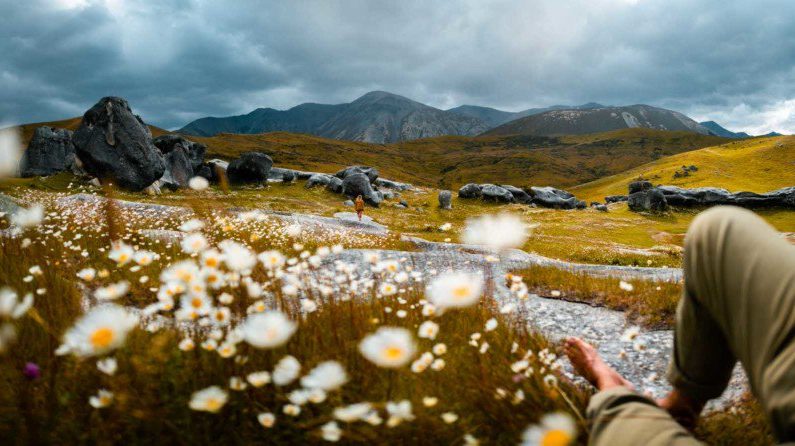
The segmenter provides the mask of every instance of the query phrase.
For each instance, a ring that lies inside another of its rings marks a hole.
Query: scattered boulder
[[[643,189],[629,195],[628,200],[628,206],[630,210],[637,212],[666,212],[669,208],[666,198],[658,188],[652,188],[650,189]]]
[[[246,152],[229,164],[227,170],[227,177],[231,183],[262,183],[267,182],[269,172],[273,164],[272,159],[266,154],[259,152]]]
[[[229,164],[227,161],[219,159],[211,159],[204,164],[209,168],[212,177],[208,179],[214,183],[220,181],[220,176],[226,174]]]
[[[370,183],[374,183],[378,179],[379,175],[379,171],[375,168],[366,166],[351,166],[339,171],[334,175],[338,178],[345,180],[344,179],[351,175],[358,174],[363,174],[367,176]]]
[[[653,186],[651,182],[644,180],[637,180],[639,181],[634,181],[629,184],[629,193],[630,195],[634,193],[644,191],[653,188]]]
[[[407,206],[401,203],[395,203],[394,202],[393,207],[400,209],[406,209],[407,207]]]
[[[449,190],[440,190],[438,196],[439,207],[442,209],[448,210],[452,209],[452,192]]]
[[[17,212],[21,208],[14,199],[4,194],[0,193],[0,216],[4,216],[7,217]]]
[[[75,152],[72,140],[72,131],[45,126],[37,128],[22,158],[20,165],[20,175],[24,177],[45,176],[76,168]]]
[[[624,202],[628,200],[628,196],[626,195],[615,195],[611,196],[607,196],[605,197],[605,201],[607,204],[620,202]]]
[[[501,185],[499,186],[507,190],[512,194],[514,201],[524,204],[528,204],[532,201],[532,197],[528,193],[522,189],[511,185]]]
[[[379,206],[383,199],[380,193],[372,188],[370,181],[367,175],[363,173],[353,173],[345,176],[344,180],[342,180],[342,192],[349,197],[356,197],[360,194],[366,203],[377,208]]]
[[[153,143],[165,156],[177,148],[182,148],[189,159],[193,172],[197,173],[203,163],[207,147],[203,144],[190,141],[179,135],[171,134],[166,134],[153,139]]]
[[[354,202],[351,200],[349,199],[343,202],[344,207],[345,206],[349,206],[350,207],[354,206]]]
[[[387,190],[383,191],[379,190],[379,192],[382,196],[385,199],[390,200],[395,198],[396,196],[395,192],[390,190]]]
[[[502,187],[492,184],[482,184],[481,187],[481,192],[483,200],[490,200],[502,203],[512,203],[515,201],[512,193],[506,189]]]
[[[282,173],[282,177],[281,179],[283,183],[285,183],[289,184],[295,181],[296,177],[295,171],[287,170],[286,171]]]
[[[732,193],[724,189],[707,187],[687,189],[674,186],[659,186],[658,188],[671,206],[682,207],[706,207],[720,205],[733,205],[748,208],[787,207],[795,207],[795,187],[785,188],[761,194],[750,192],[744,192]]]
[[[178,145],[165,155],[166,167],[165,173],[160,179],[160,186],[169,188],[174,190],[188,187],[188,183],[193,174],[193,167],[187,151],[180,145]]]
[[[545,207],[559,209],[583,209],[587,206],[585,202],[577,199],[574,195],[566,191],[550,187],[534,187],[529,188],[532,196],[532,203]]]
[[[126,100],[116,97],[105,97],[85,113],[79,127],[74,133],[72,139],[77,157],[81,160],[86,171],[96,177],[113,181],[122,188],[138,191],[142,190],[163,176],[166,167],[164,158],[152,141],[151,133],[139,117],[133,114]]]
[[[387,188],[392,189],[399,191],[411,190],[413,187],[411,184],[394,181],[381,178],[378,178],[372,183],[379,187]]]
[[[343,180],[337,177],[328,175],[328,182],[326,185],[326,189],[334,193],[343,193]]]
[[[337,178],[330,175],[319,173],[317,173],[309,177],[309,178],[305,184],[305,188],[309,188],[321,186],[324,187],[328,186],[331,178]]]
[[[608,212],[608,208],[605,204],[597,203],[593,206],[596,210],[603,212]]]
[[[461,187],[458,192],[458,196],[461,198],[479,198],[482,196],[481,187],[480,185],[474,183],[470,183]]]
[[[400,204],[402,205],[406,208],[410,207],[409,206],[408,202],[404,200],[400,200],[399,203]]]

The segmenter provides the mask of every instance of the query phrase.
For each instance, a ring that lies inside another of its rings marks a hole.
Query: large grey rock
[[[480,198],[482,195],[481,188],[480,184],[470,183],[463,186],[459,189],[458,194],[459,198]]]
[[[188,182],[194,173],[192,164],[189,155],[181,145],[176,145],[165,156],[166,166],[166,170],[163,176],[160,180],[161,187],[166,187],[174,190],[188,187]]]
[[[611,196],[606,196],[605,198],[605,202],[609,204],[610,203],[624,202],[628,200],[628,196],[626,195],[615,195]]]
[[[207,179],[213,182],[219,182],[221,175],[225,176],[229,165],[229,162],[219,159],[210,159],[205,164],[209,171],[211,176]]]
[[[20,175],[23,177],[46,176],[75,168],[76,163],[74,146],[72,142],[72,131],[45,126],[37,128],[22,158],[20,165]]]
[[[511,185],[499,185],[503,188],[509,191],[512,195],[515,201],[519,203],[527,204],[532,202],[532,197],[526,192],[522,189]]]
[[[403,183],[382,178],[378,178],[372,183],[379,187],[394,189],[394,190],[401,191],[409,190],[414,189],[412,185],[408,183]]]
[[[358,174],[363,174],[367,176],[370,183],[374,183],[379,177],[379,173],[377,169],[373,167],[363,166],[351,166],[339,171],[334,175],[337,177],[344,180],[346,178],[351,175]]]
[[[666,212],[669,208],[668,203],[663,193],[657,188],[653,188],[651,189],[641,190],[637,192],[630,194],[628,198],[628,206],[630,210],[637,212]]]
[[[452,192],[449,190],[441,190],[438,195],[439,208],[448,210],[452,209]]]
[[[501,203],[511,203],[515,201],[512,193],[506,189],[502,187],[492,184],[482,184],[481,187],[481,192],[483,200],[488,200],[495,201]]]
[[[319,187],[325,187],[329,184],[331,176],[326,174],[317,173],[309,177],[309,178],[305,184],[305,188]]]
[[[163,156],[153,144],[150,131],[139,117],[133,114],[126,100],[116,97],[105,97],[85,113],[79,128],[75,132],[72,138],[77,156],[88,173],[104,180],[110,180],[122,188],[140,191],[162,177],[166,167]]]
[[[372,206],[378,207],[383,199],[380,193],[372,188],[368,176],[363,173],[354,173],[346,176],[344,180],[342,180],[342,191],[346,196],[354,198],[361,195],[365,202]]]
[[[631,194],[642,191],[651,189],[653,186],[651,182],[644,180],[637,180],[639,181],[634,181],[629,184],[629,194]]]
[[[530,195],[532,195],[532,203],[545,207],[559,209],[569,209],[582,208],[586,207],[586,203],[578,199],[572,194],[566,191],[550,187],[537,187],[533,186],[530,191]]]
[[[188,140],[179,135],[171,134],[166,134],[153,139],[153,143],[165,156],[177,148],[182,148],[190,161],[193,172],[197,174],[204,162],[204,158],[207,147],[203,144]]]
[[[674,186],[660,186],[656,188],[664,195],[668,205],[679,207],[706,207],[720,205],[733,205],[752,209],[757,208],[780,207],[790,208],[795,207],[795,187],[789,187],[761,194],[750,192],[744,192],[732,193],[724,189],[707,187],[687,189]]]
[[[326,185],[326,189],[334,193],[343,193],[343,183],[344,181],[337,177],[328,175],[328,182]]]
[[[12,198],[4,194],[0,193],[0,214],[7,217],[17,212],[20,208],[15,199]]]
[[[269,156],[260,152],[246,152],[236,159],[229,163],[226,174],[230,182],[239,184],[244,183],[266,183],[273,163]]]

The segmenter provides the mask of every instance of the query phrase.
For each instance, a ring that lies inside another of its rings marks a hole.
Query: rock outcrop
[[[438,192],[438,197],[439,207],[442,209],[448,210],[452,209],[452,192],[449,190],[442,190]]]
[[[230,182],[238,184],[245,183],[266,183],[273,163],[269,156],[260,152],[245,152],[238,158],[229,163],[227,170],[227,176]]]
[[[193,166],[188,153],[181,145],[176,145],[165,155],[166,169],[164,174],[159,181],[161,187],[166,187],[174,190],[188,187],[189,180],[194,175]]]
[[[365,202],[371,206],[378,207],[383,200],[383,196],[376,190],[372,188],[371,183],[367,175],[363,173],[353,173],[345,176],[344,180],[342,180],[342,193],[349,197],[354,198],[361,195]]]
[[[583,209],[587,206],[585,202],[577,199],[574,195],[566,191],[547,186],[548,187],[534,187],[530,187],[530,194],[532,197],[532,203],[545,207],[559,209]]]
[[[483,199],[486,200],[495,201],[501,203],[511,203],[515,202],[514,196],[511,192],[504,188],[493,184],[482,184],[481,187],[481,194]]]
[[[366,166],[351,166],[339,171],[334,175],[337,177],[344,180],[346,178],[350,175],[357,174],[363,174],[367,176],[370,183],[374,183],[378,179],[379,175],[379,171],[375,168]]]
[[[171,134],[166,134],[153,139],[153,143],[165,156],[177,148],[182,148],[187,156],[191,164],[193,172],[196,174],[204,162],[204,157],[207,149],[205,145],[188,140],[179,135]]]
[[[628,200],[628,196],[626,195],[615,195],[611,196],[607,196],[605,197],[605,201],[607,204],[620,202],[624,202]]]
[[[721,205],[732,205],[751,209],[780,207],[785,208],[795,208],[795,186],[764,193],[742,192],[732,193],[725,189],[708,187],[686,189],[675,186],[661,186],[653,187],[649,182],[634,182],[629,185],[631,193],[628,200],[628,207],[634,211],[648,211],[657,212],[667,210],[669,206],[690,208],[695,207],[707,207]]]
[[[472,199],[476,198],[480,198],[482,195],[481,189],[482,189],[480,184],[470,183],[463,186],[459,189],[458,194],[459,198]]]
[[[635,192],[630,194],[628,198],[628,206],[630,210],[637,212],[666,212],[669,208],[668,203],[665,197],[659,189],[655,188],[650,188],[646,189],[640,189]]]
[[[75,132],[72,138],[77,156],[88,173],[103,180],[110,181],[125,189],[140,191],[162,177],[166,167],[163,156],[153,143],[150,131],[139,117],[133,114],[126,100],[116,97],[105,97],[85,113],[79,128]]]
[[[510,192],[513,197],[514,201],[524,204],[530,204],[532,201],[532,196],[522,189],[511,185],[499,185],[504,189]]]
[[[20,176],[25,177],[46,176],[68,170],[76,170],[76,163],[74,146],[72,142],[72,131],[45,126],[37,128],[22,158],[20,165]]]

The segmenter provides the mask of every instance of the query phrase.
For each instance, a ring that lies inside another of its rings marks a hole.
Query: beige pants
[[[669,371],[669,381],[689,396],[706,400],[718,397],[725,390],[736,362],[740,361],[750,381],[751,390],[763,406],[778,441],[795,441],[795,248],[759,217],[750,211],[731,207],[716,207],[704,212],[693,221],[685,240],[684,271],[685,289],[677,311],[673,357]],[[596,394],[589,404],[588,415],[592,423],[591,445],[639,445],[699,444],[691,435],[653,402],[624,388],[615,388]]]

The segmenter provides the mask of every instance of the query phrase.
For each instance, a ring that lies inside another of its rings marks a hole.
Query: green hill
[[[649,180],[656,184],[674,185],[687,188],[709,186],[724,188],[734,192],[741,191],[764,192],[795,185],[795,177],[791,174],[795,164],[795,136],[781,136],[779,137],[747,139],[678,154],[639,166],[618,174],[606,177],[571,189],[573,193],[586,200],[603,200],[606,195],[626,194],[628,183],[641,177]],[[688,176],[675,176],[677,171],[682,172],[682,166],[696,166],[698,171],[689,172]]]

